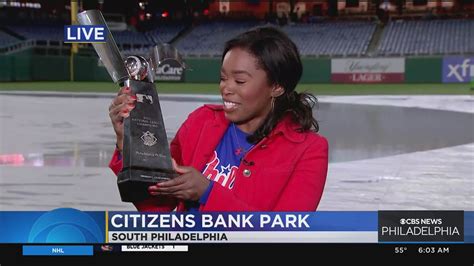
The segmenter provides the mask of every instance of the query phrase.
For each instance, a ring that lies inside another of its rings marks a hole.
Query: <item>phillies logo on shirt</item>
[[[230,166],[230,164],[226,165],[228,166],[221,165],[216,151],[214,151],[213,155],[210,161],[206,165],[206,167],[203,172],[203,175],[210,180],[218,183],[224,187],[227,187],[228,189],[232,189],[234,185],[236,174],[238,167],[236,166]]]

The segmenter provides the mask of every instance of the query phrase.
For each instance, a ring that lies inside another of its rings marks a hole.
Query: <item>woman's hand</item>
[[[173,167],[175,171],[181,175],[175,178],[168,181],[162,182],[148,188],[150,195],[154,196],[158,196],[162,195],[171,196],[183,200],[188,200],[195,201],[199,200],[209,186],[210,181],[194,168],[192,167],[178,166],[172,158]]]
[[[136,96],[132,95],[130,87],[122,87],[118,93],[118,94],[112,101],[109,107],[109,114],[116,136],[118,149],[123,150],[123,140],[124,132],[123,119],[129,116],[130,112],[135,106]]]

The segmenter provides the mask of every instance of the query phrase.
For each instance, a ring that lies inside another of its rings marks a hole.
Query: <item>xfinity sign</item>
[[[468,57],[444,57],[443,60],[443,68],[442,77],[444,83],[468,83],[474,80],[474,57],[466,58]]]

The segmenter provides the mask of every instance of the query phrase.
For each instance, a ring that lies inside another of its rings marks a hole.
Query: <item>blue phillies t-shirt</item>
[[[189,202],[186,204],[189,211],[198,211],[199,207],[199,204],[205,204],[214,184],[217,183],[231,190],[233,188],[235,181],[236,173],[242,159],[245,155],[253,146],[252,144],[247,141],[247,137],[250,135],[240,130],[235,124],[231,123],[227,129],[220,142],[216,148],[211,158],[202,171],[202,174],[211,181],[212,181],[205,193],[200,198],[199,202]]]
[[[235,181],[236,172],[245,153],[249,151],[253,145],[247,141],[248,134],[242,131],[234,124],[230,124],[210,160],[205,166],[202,172],[205,177],[229,189],[232,189]]]

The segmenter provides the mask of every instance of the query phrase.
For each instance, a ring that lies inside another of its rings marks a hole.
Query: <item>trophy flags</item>
[[[117,182],[122,201],[129,202],[137,202],[149,198],[148,187],[159,182],[165,181],[177,176],[172,167],[171,156],[158,95],[154,83],[154,62],[158,60],[148,60],[140,56],[128,56],[124,61],[100,11],[96,10],[89,10],[80,13],[78,17],[79,23],[84,26],[104,27],[104,42],[97,42],[93,43],[95,50],[115,83],[128,86],[137,99],[134,109],[130,112],[130,116],[124,119],[124,135],[122,156],[123,167],[118,176]]]
[[[82,12],[78,14],[78,20],[81,25],[102,25],[105,29],[106,41],[102,43],[92,43],[92,44],[100,59],[103,63],[114,83],[120,84],[127,79],[129,79],[129,75],[125,66],[124,61],[120,52],[113,37],[108,28],[104,18],[102,14],[99,10],[88,10]]]

